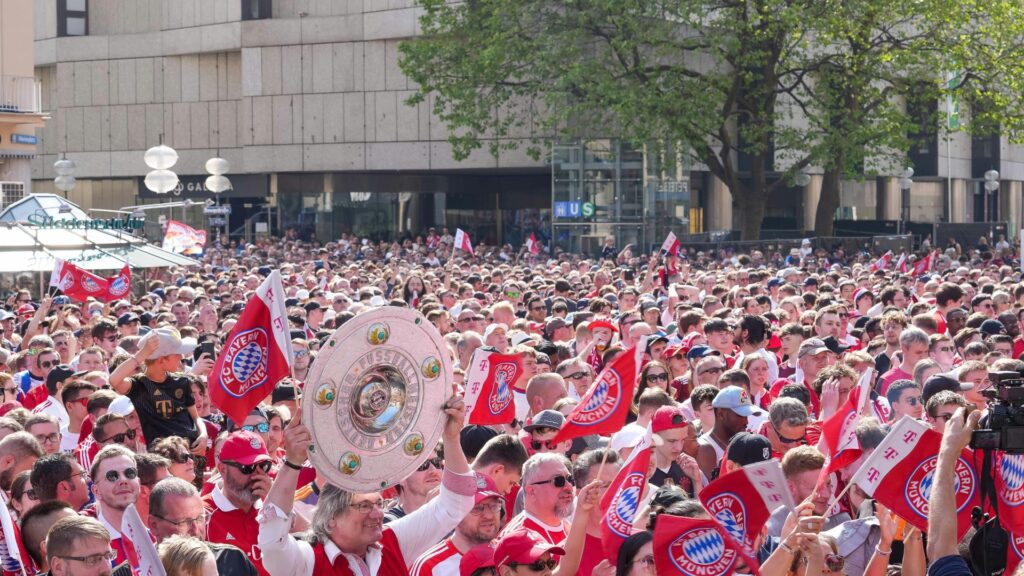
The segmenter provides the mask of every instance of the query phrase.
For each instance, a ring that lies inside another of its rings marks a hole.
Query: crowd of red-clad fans
[[[103,575],[141,573],[152,543],[167,575],[384,576],[743,574],[780,575],[990,574],[1019,564],[1016,507],[1024,500],[1024,463],[1011,454],[968,450],[971,433],[996,397],[991,371],[1022,372],[1024,284],[1007,246],[924,248],[911,262],[929,259],[925,268],[804,246],[786,254],[719,252],[643,255],[606,248],[600,257],[497,249],[453,254],[451,234],[431,232],[398,244],[346,238],[320,245],[289,238],[209,249],[193,268],[161,271],[121,302],[81,302],[22,290],[9,295],[0,312],[0,485],[8,508],[0,551],[4,574]],[[387,306],[415,308],[440,332],[450,349],[456,389],[465,386],[473,357],[481,350],[517,356],[521,371],[512,385],[515,418],[501,425],[464,424],[465,405],[459,394],[447,401],[442,442],[420,468],[384,492],[352,493],[324,482],[307,460],[311,437],[301,418],[301,391],[322,342],[348,320]],[[242,421],[232,421],[211,404],[206,378],[252,293],[274,269],[283,275],[291,332],[292,374]],[[624,419],[613,433],[564,435],[578,415],[601,407],[612,385],[631,392],[614,414]],[[975,504],[1001,521],[1002,547],[968,546],[978,531],[969,518]],[[616,374],[609,366],[629,353],[638,360],[630,373]],[[137,513],[143,529],[125,531]]]

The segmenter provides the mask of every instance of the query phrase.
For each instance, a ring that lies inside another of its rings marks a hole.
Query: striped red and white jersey
[[[460,576],[460,564],[462,555],[449,537],[431,548],[415,561],[410,572],[410,576]]]

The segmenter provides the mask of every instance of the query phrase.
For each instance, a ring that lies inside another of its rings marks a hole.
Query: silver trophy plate
[[[452,370],[449,351],[438,331],[418,312],[406,308],[384,307],[356,316],[336,331],[322,346],[304,387],[302,400],[303,422],[311,432],[313,445],[309,455],[310,461],[320,474],[337,486],[353,492],[377,491],[396,484],[413,472],[432,455],[445,423],[444,404],[451,395]]]

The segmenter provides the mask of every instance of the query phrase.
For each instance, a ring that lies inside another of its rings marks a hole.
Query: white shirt
[[[401,548],[401,553],[407,562],[414,560],[447,536],[473,508],[476,483],[474,473],[458,474],[445,469],[439,495],[417,510],[388,524],[385,529],[393,532]],[[315,559],[312,546],[307,542],[297,540],[289,534],[291,516],[272,503],[266,501],[257,519],[260,525],[258,542],[262,555],[264,569],[272,576],[312,576]],[[376,576],[384,556],[379,546],[368,547],[365,558],[342,552],[333,542],[324,542],[324,551],[332,564],[339,554],[345,554],[353,574]]]
[[[55,396],[49,396],[47,400],[35,407],[32,412],[36,414],[41,413],[51,415],[57,419],[60,428],[65,428],[70,424],[70,419],[64,406]]]
[[[63,426],[60,431],[62,436],[61,440],[60,449],[61,452],[72,453],[79,443],[80,433],[73,433],[69,431],[67,426]]]

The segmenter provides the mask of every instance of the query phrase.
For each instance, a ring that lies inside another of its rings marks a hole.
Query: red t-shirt
[[[878,393],[884,396],[886,393],[889,386],[897,380],[905,379],[906,380],[913,380],[913,375],[903,370],[898,366],[883,374],[880,381]]]

